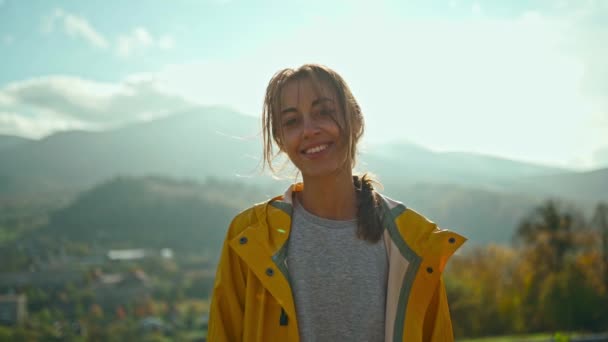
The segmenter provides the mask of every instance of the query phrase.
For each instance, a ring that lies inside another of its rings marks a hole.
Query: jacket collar
[[[449,230],[437,229],[435,224],[413,210],[408,208],[401,203],[381,194],[383,210],[383,223],[391,239],[396,243],[404,257],[408,258],[412,255],[438,257],[444,262],[468,239]],[[283,195],[275,197],[265,202],[255,206],[256,223],[256,229],[247,229],[264,248],[271,257],[278,262],[283,262],[286,255],[286,243],[289,237],[291,228],[291,217],[293,213],[293,194],[303,190],[303,183],[296,183],[289,186]],[[449,242],[444,244],[444,240]]]

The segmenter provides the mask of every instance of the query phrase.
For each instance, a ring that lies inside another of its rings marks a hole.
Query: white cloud
[[[47,135],[54,132],[59,131],[90,128],[87,124],[71,119],[61,118],[51,115],[41,114],[31,117],[25,116],[20,113],[0,111],[0,134],[12,135],[26,137],[36,139]]]
[[[2,116],[0,123],[0,132],[31,137],[39,137],[60,130],[75,128],[100,129],[119,126],[127,123],[150,120],[194,105],[181,97],[164,90],[162,85],[153,80],[142,78],[130,78],[118,83],[100,83],[73,77],[53,76],[11,83],[0,90],[0,112]]]
[[[152,48],[165,49],[170,49],[174,47],[175,43],[173,37],[167,34],[159,36],[158,38],[149,33],[145,28],[138,27],[128,34],[119,35],[117,42],[116,49],[117,54],[122,57],[128,57],[134,54],[142,52]]]
[[[44,19],[43,24],[43,28],[44,32],[50,33],[54,31],[57,22],[62,25],[64,32],[69,36],[83,39],[93,46],[102,49],[108,48],[110,44],[104,35],[95,30],[91,24],[83,17],[68,13],[60,9],[55,9],[52,14]]]
[[[265,85],[277,68],[276,64],[268,59],[262,60],[255,58],[246,58],[238,61],[218,60],[197,61],[189,63],[170,65],[156,72],[146,75],[165,85],[169,89],[192,102],[204,105],[225,105],[230,106],[244,113],[258,115],[262,107],[262,98]]]
[[[107,49],[113,47],[109,39],[93,27],[86,18],[70,13],[58,8],[54,10],[51,14],[43,18],[42,25],[43,32],[49,34],[55,31],[58,25],[62,28],[64,33],[71,37],[79,38],[84,40],[91,45],[100,49]],[[175,44],[174,38],[168,34],[162,34],[156,37],[149,32],[146,28],[141,27],[137,27],[130,32],[118,35],[114,48],[115,53],[119,56],[126,57],[152,49],[157,49],[166,50],[174,48]]]
[[[7,95],[0,91],[0,108],[6,108],[6,107],[14,104],[14,99],[11,97],[7,96]]]

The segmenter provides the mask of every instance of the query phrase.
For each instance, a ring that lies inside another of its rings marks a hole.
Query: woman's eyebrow
[[[294,107],[288,107],[290,108],[283,109],[281,112],[281,114],[285,114],[290,112],[294,112],[296,113],[298,112],[296,108]]]
[[[313,107],[320,104],[324,102],[334,102],[334,100],[329,98],[323,97],[322,97],[313,101],[312,104]]]
[[[325,102],[334,102],[334,100],[326,97],[322,97],[317,99],[312,102],[312,107],[313,107]],[[293,107],[289,107],[282,110],[281,109],[281,114],[285,114],[290,112],[294,112],[296,113],[298,112],[297,108]]]

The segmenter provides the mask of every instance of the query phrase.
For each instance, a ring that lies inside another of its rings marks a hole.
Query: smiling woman
[[[444,230],[414,211],[374,190],[373,182],[368,175],[353,175],[358,141],[365,130],[361,109],[346,83],[335,71],[320,65],[309,64],[296,69],[284,69],[275,74],[267,88],[263,112],[264,159],[272,170],[274,157],[283,152],[302,174],[303,182],[291,185],[285,193],[244,211],[233,220],[226,238],[217,271],[211,305],[208,340],[215,341],[453,341],[452,328],[442,276],[446,261],[466,239],[460,235]]]
[[[268,115],[274,116],[266,121],[276,127],[273,133],[282,151],[286,153],[295,166],[307,177],[318,176],[328,172],[343,170],[342,166],[350,156],[346,152],[349,147],[347,139],[340,139],[351,134],[341,134],[342,126],[346,126],[345,117],[341,110],[337,94],[324,80],[320,83],[314,83],[311,77],[291,80],[284,85],[282,92],[275,104],[277,111],[269,111]],[[361,123],[355,123],[356,128],[361,129]]]

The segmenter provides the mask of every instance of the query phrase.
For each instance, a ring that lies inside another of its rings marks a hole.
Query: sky
[[[130,123],[155,119],[197,105],[226,105],[248,115],[259,116],[266,84],[277,70],[307,63],[325,64],[342,75],[362,107],[366,123],[365,144],[370,147],[380,143],[407,141],[438,151],[465,151],[581,170],[608,167],[608,0],[557,0],[553,1],[387,0],[298,0],[290,1],[192,0],[156,1],[0,0],[0,133],[38,139],[59,131],[75,129],[110,129]]]

